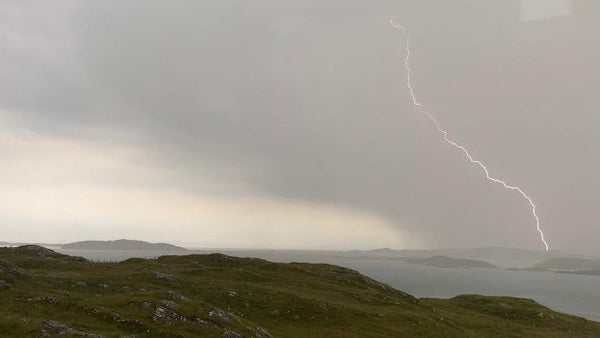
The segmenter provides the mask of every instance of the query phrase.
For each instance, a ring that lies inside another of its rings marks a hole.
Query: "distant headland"
[[[120,239],[121,240],[107,241],[80,241],[61,245],[61,249],[80,250],[113,250],[136,251],[188,251],[188,249],[167,243],[151,243],[143,241],[134,240]]]

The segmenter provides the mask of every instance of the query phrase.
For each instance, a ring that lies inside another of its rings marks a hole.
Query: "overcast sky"
[[[543,249],[528,204],[519,195],[486,181],[480,170],[442,140],[428,119],[413,107],[406,87],[404,36],[388,24],[392,14],[411,34],[413,85],[418,98],[456,141],[468,147],[476,158],[486,163],[492,174],[522,187],[535,201],[549,245],[554,249],[599,252],[600,204],[600,12],[595,0],[501,1],[254,1],[232,0],[176,1],[1,1],[0,7],[0,240],[53,242],[127,238],[167,242],[200,247],[245,247],[341,249],[391,247],[396,248],[508,246]]]

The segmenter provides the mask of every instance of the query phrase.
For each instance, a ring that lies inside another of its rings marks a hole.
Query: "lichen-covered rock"
[[[167,298],[171,300],[185,302],[189,301],[189,299],[183,295],[177,292],[170,290],[166,293]]]
[[[213,308],[215,307],[208,309],[208,315],[210,319],[211,320],[218,324],[222,327],[229,327],[231,324],[231,320],[227,314],[219,308]]]
[[[97,319],[118,324],[120,327],[125,328],[130,331],[148,331],[147,325],[143,322],[139,320],[133,319],[123,319],[118,313],[114,311],[104,307],[92,308],[84,306],[80,308],[88,315]]]
[[[83,332],[83,331],[70,327],[57,321],[52,320],[48,320],[43,323],[42,335],[54,334],[63,335],[69,335],[82,336],[94,338],[103,338],[103,336],[95,334]]]
[[[171,300],[162,300],[161,303],[164,306],[169,309],[174,310],[178,309],[179,307],[179,305],[175,302]]]
[[[152,316],[152,321],[157,322],[163,324],[170,324],[174,322],[182,322],[187,321],[192,319],[187,316],[185,316],[173,311],[160,306],[157,306]]]
[[[26,278],[29,276],[25,270],[21,269],[6,261],[2,260],[0,260],[0,276],[3,276],[9,278],[14,278],[21,279]]]
[[[244,338],[244,336],[243,335],[238,333],[234,331],[226,330],[226,332],[225,330],[221,336],[221,338]]]
[[[172,322],[171,317],[169,312],[165,309],[161,307],[157,307],[151,319],[155,322],[163,323],[164,324],[168,324]]]
[[[145,301],[139,302],[134,301],[130,301],[129,304],[137,305],[140,309],[144,310],[148,310],[154,308],[154,304],[150,302]]]
[[[179,281],[179,278],[175,276],[167,274],[160,272],[152,272],[151,274],[153,278],[164,281],[169,282],[175,282]]]

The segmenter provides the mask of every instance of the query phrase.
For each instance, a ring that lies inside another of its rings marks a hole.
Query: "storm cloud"
[[[123,193],[150,206],[189,205],[188,209],[152,213],[144,218],[142,209],[117,220],[98,215],[124,211],[106,207],[87,217],[85,213],[61,225],[84,237],[113,234],[141,238],[166,223],[187,223],[178,235],[198,245],[273,246],[284,238],[289,244],[308,223],[339,216],[340,223],[331,228],[328,242],[318,247],[372,247],[383,245],[402,247],[509,246],[542,248],[527,204],[520,196],[486,181],[482,173],[458,152],[444,144],[429,121],[412,106],[406,87],[404,38],[387,23],[392,14],[407,27],[412,38],[413,83],[418,96],[451,135],[487,164],[494,175],[524,188],[535,200],[551,248],[597,250],[599,216],[595,209],[600,198],[600,149],[598,143],[600,95],[600,26],[597,9],[581,0],[569,15],[524,22],[519,1],[491,2],[387,1],[350,4],[344,1],[224,1],[122,1],[6,2],[0,6],[0,106],[5,138],[0,155],[5,167],[4,185],[23,186],[21,173],[9,166],[20,157],[9,153],[21,139],[23,154],[31,148],[29,167],[55,161],[43,156],[49,143],[75,156],[61,160],[72,165],[55,171],[71,173],[59,182],[85,181],[86,192]],[[229,224],[252,219],[244,232],[206,235],[221,224],[215,211],[239,213]],[[5,218],[0,225],[10,230],[17,226],[51,229],[58,226],[42,217]],[[259,201],[230,209],[218,207],[238,201],[268,200],[270,204],[252,213],[247,205],[265,206]],[[345,242],[345,233],[359,229],[363,235],[379,231],[380,237]],[[93,152],[103,161],[90,160],[83,170],[70,171],[79,158]],[[318,227],[295,246],[308,247],[319,240]],[[183,212],[203,213],[203,227],[195,228],[196,218],[181,220]],[[46,196],[23,197],[41,204],[53,196],[54,186]],[[264,234],[276,230],[280,237],[266,239],[248,234]],[[277,208],[307,208],[274,216]],[[191,205],[215,206],[201,212]],[[4,190],[3,202],[11,199],[11,190]],[[58,183],[56,176],[44,177],[45,182]],[[89,203],[85,210],[95,210],[96,203]],[[154,224],[148,232],[141,229],[148,223]],[[164,191],[178,196],[165,198]]]

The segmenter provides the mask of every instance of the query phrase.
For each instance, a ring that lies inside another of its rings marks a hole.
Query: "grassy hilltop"
[[[364,276],[355,271],[331,265],[298,263],[282,264],[256,259],[231,257],[219,254],[178,256],[164,256],[157,259],[131,259],[117,263],[94,263],[81,258],[62,255],[38,246],[23,246],[16,248],[0,248],[0,336],[16,337],[31,336],[150,337],[432,337],[600,337],[600,324],[570,315],[558,313],[527,299],[465,295],[446,300],[436,299],[419,299]]]

